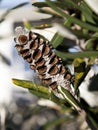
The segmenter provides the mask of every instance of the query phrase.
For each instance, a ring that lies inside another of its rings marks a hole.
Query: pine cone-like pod
[[[48,40],[45,39],[38,34],[31,31],[27,32],[21,27],[18,27],[14,30],[16,31],[16,35],[15,40],[16,44],[15,48],[16,47],[19,54],[30,64],[30,68],[36,71],[39,77],[44,84],[47,85],[53,89],[57,89],[57,86],[61,86],[68,90],[70,93],[74,94],[74,89],[73,89],[71,84],[73,81],[73,76],[68,72],[67,68],[66,68],[63,66],[61,58],[60,58],[56,55],[54,50],[51,45],[50,45]]]

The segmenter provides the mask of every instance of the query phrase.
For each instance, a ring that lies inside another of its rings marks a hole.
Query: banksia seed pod
[[[18,27],[14,30],[16,31],[16,35],[15,40],[16,44],[15,48],[16,47],[18,52],[30,65],[31,69],[35,70],[37,72],[38,76],[44,84],[52,88],[53,89],[57,89],[59,85],[60,86],[64,87],[67,90],[73,95],[74,95],[74,90],[72,86],[73,78],[73,77],[67,69],[63,66],[61,58],[56,55],[55,52],[52,47],[49,43],[49,41],[43,38],[38,34],[31,31],[27,32],[21,27]]]

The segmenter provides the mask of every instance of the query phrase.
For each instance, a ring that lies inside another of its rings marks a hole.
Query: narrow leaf
[[[51,42],[53,47],[55,48],[61,44],[64,38],[63,36],[57,33],[56,33],[52,39]]]
[[[70,53],[68,53],[64,52],[66,53],[58,51],[55,53],[59,56],[64,59],[67,58],[72,59],[79,58],[83,58],[88,57],[86,58],[97,57],[98,55],[98,51],[88,51],[82,52],[78,52],[74,53],[76,52]]]
[[[65,100],[67,100],[78,112],[81,111],[81,106],[79,102],[78,103],[78,99],[77,101],[74,96],[71,94],[70,95],[70,91],[69,93],[66,89],[65,90],[62,86],[61,89],[65,98]]]
[[[40,97],[45,98],[49,98],[50,97],[49,94],[49,89],[43,86],[37,85],[31,81],[23,80],[16,79],[12,79],[12,80],[14,84],[22,87],[25,88],[29,89],[31,93],[32,93]]]
[[[66,3],[58,1],[51,1],[58,6],[63,9],[69,8],[73,8],[73,6],[72,6],[68,3],[66,1]],[[48,7],[50,6],[45,2],[36,2],[31,5],[33,5],[39,7],[37,8]]]
[[[90,24],[88,24],[74,17],[71,17],[71,22],[77,24],[82,27],[89,30],[96,31],[94,32],[98,31],[97,25],[96,27]],[[63,17],[67,19],[71,16],[67,14],[63,11],[61,10],[63,9],[61,9],[54,4],[54,3],[48,0],[46,0],[47,4],[58,13]]]

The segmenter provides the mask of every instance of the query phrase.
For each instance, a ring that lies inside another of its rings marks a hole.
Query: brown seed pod
[[[48,55],[50,51],[50,47],[49,46],[44,44],[42,51],[43,56]]]
[[[28,56],[27,54],[24,58],[24,60],[25,58],[28,63],[32,63],[32,55],[30,54]]]
[[[37,67],[31,64],[30,67],[31,69],[35,70],[36,68]]]
[[[26,49],[22,50],[22,49],[18,52],[21,54],[28,54],[29,50],[30,49]]]
[[[46,75],[44,74],[38,74],[38,76],[41,80],[44,79],[45,79]]]
[[[37,68],[42,66],[46,63],[45,62],[43,58],[41,58],[36,62],[35,63],[35,64]]]
[[[67,71],[64,66],[61,65],[60,68],[59,73],[62,74],[66,74]]]
[[[71,87],[71,83],[73,82],[73,76],[68,72],[67,68],[66,68],[63,66],[61,58],[57,56],[56,55],[54,51],[49,43],[49,41],[43,38],[38,34],[31,31],[26,32],[22,27],[17,27],[16,30],[16,39],[15,37],[16,46],[15,46],[20,55],[30,64],[30,68],[36,71],[38,75],[38,76],[42,81],[45,85],[47,85],[53,89],[53,90],[58,88],[58,86],[61,86],[68,90],[73,94],[74,93]]]
[[[20,35],[18,39],[19,43],[22,44],[26,44],[28,38],[26,38],[28,37],[24,35]]]
[[[50,84],[52,79],[50,78],[46,78],[48,79],[42,79],[42,82],[47,85],[49,85]]]
[[[72,77],[69,72],[67,72],[64,77],[65,79],[70,80],[71,80]]]
[[[52,66],[49,70],[48,73],[51,75],[56,75],[57,74],[59,70],[57,65],[54,65],[56,66]]]
[[[42,54],[40,50],[38,49],[34,51],[33,55],[33,59],[36,61],[38,61],[42,56]]]
[[[54,90],[57,88],[57,82],[53,82],[48,86]]]
[[[58,63],[59,62],[61,61],[59,59],[55,54],[51,59],[49,63],[49,64],[54,65]]]
[[[16,44],[15,47],[16,47],[18,52],[20,52],[22,49],[24,47],[18,44]]]
[[[38,42],[39,41],[36,40],[32,41],[30,45],[30,49],[35,50],[38,48]]]
[[[37,68],[39,74],[44,74],[46,72],[47,68],[44,64],[43,66]]]

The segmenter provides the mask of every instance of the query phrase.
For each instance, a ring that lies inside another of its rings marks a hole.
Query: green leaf
[[[87,20],[88,21],[92,23],[95,23],[92,16],[93,14],[92,10],[89,8],[87,4],[83,1],[79,4],[74,2],[71,0],[64,0],[64,2],[68,3],[76,9],[77,9],[82,12]]]
[[[56,4],[58,6],[63,9],[69,8],[73,8],[73,6],[72,6],[68,3],[66,1],[66,3],[58,1],[52,1],[52,3]],[[46,3],[48,2],[35,2],[37,3],[33,3],[32,5],[37,6],[39,8],[45,7],[49,7],[50,6]]]
[[[94,119],[88,111],[86,111],[86,113],[85,112],[85,111],[83,109],[83,105],[82,107],[81,105],[78,101],[78,100],[75,99],[67,90],[62,87],[61,88],[62,91],[59,91],[63,94],[61,95],[64,95],[65,99],[66,100],[77,110],[80,114],[81,115],[85,117],[83,118],[86,118],[86,120],[89,126],[93,129],[98,130],[95,128],[98,128],[98,125]],[[83,110],[84,111],[84,113],[85,113],[84,116],[83,114]],[[87,114],[86,116],[85,114],[86,114]]]
[[[80,4],[79,8],[80,8],[82,12],[85,17],[86,21],[90,22],[91,23],[95,24],[95,22],[93,18],[93,12],[88,6],[86,3],[82,2],[82,4]]]
[[[58,47],[62,42],[64,38],[63,36],[58,33],[55,33],[54,37],[52,38],[51,43],[54,48]]]
[[[68,112],[72,112],[72,110],[70,106],[67,101],[67,99],[65,102],[65,99],[57,97],[55,94],[58,94],[58,92],[51,91],[51,97],[50,95],[51,98],[50,99],[61,107],[61,110],[60,111],[65,113],[65,111]],[[68,105],[69,105],[69,106],[68,107]]]
[[[97,26],[94,26],[85,22],[82,21],[74,17],[71,17],[71,22],[76,24],[88,30],[91,30],[96,32],[97,30],[98,32],[98,30]],[[61,11],[63,10],[58,7],[56,6],[58,5],[56,5],[52,2],[48,0],[46,0],[47,4],[54,10],[58,13],[64,18],[68,19],[68,18],[71,16],[67,14],[63,11]]]
[[[32,93],[40,97],[48,99],[50,98],[49,91],[49,89],[43,86],[37,85],[31,81],[23,80],[16,79],[12,79],[12,80],[14,84],[22,87],[25,88],[29,89],[31,93]]]
[[[41,98],[47,99],[51,98],[50,97],[49,91],[48,93],[42,92],[44,91],[37,90],[29,89],[30,92],[35,95]]]
[[[56,19],[57,21],[62,20],[58,17],[59,18],[55,17],[57,18],[53,17],[49,17],[49,18],[42,19],[34,21],[32,21],[31,25],[33,25],[32,29],[33,28],[41,29],[46,28],[50,28],[51,27],[54,22],[55,24]]]
[[[86,58],[97,57],[98,55],[98,51],[92,51],[78,52],[68,53],[64,52],[66,53],[58,51],[55,53],[63,59],[68,58],[69,59],[82,58]]]
[[[85,59],[76,58],[73,63],[74,64],[75,76],[75,83],[74,84],[75,90],[78,90],[78,88],[80,84],[83,80],[86,72],[86,74],[87,74],[86,70],[87,72],[86,64],[84,60]]]
[[[75,108],[78,112],[81,111],[81,106],[79,102],[78,103],[78,99],[77,101],[74,96],[68,91],[62,87],[61,86],[61,91],[59,91],[63,96],[65,99],[66,100]]]
[[[86,44],[86,50],[93,51],[94,50],[98,50],[98,33],[97,33],[93,34],[93,36],[88,40],[87,40],[85,44]]]
[[[86,50],[89,51],[93,51],[94,50],[93,46],[94,48],[94,39],[90,39],[86,41]]]
[[[85,16],[86,20],[94,24],[95,22],[93,18],[93,12],[83,0],[80,4],[74,2],[71,0],[64,0],[64,3],[66,3],[70,5],[72,10],[72,8],[79,10],[77,11],[81,11],[81,13]]]
[[[32,29],[32,26],[30,22],[26,20],[24,20],[23,23],[25,27],[29,30]]]
[[[62,109],[65,110],[69,108],[66,108],[65,103],[66,105],[67,99],[66,101],[63,99],[58,98],[51,89],[51,93],[50,94],[49,89],[43,86],[37,85],[35,84],[31,81],[16,79],[12,79],[12,80],[14,84],[22,87],[25,88],[29,89],[30,92],[35,95],[45,99],[49,99],[54,102],[60,106],[62,106]]]
[[[51,41],[51,42],[54,48],[58,47],[62,42],[64,40],[64,36],[59,34],[58,31],[57,34],[56,32],[54,36]],[[71,16],[65,21],[63,26],[61,27],[68,28],[70,26],[71,22],[70,19],[71,21],[71,17],[73,17],[73,15]]]
[[[39,8],[45,7],[49,7],[46,2],[35,2],[31,5],[38,7]]]

